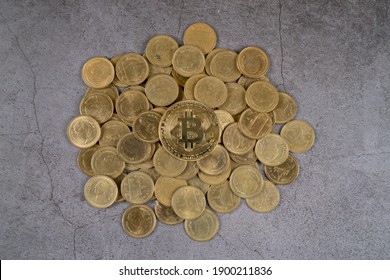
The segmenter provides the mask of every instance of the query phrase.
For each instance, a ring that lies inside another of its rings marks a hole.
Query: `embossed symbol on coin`
[[[199,143],[203,138],[204,137],[204,133],[201,129],[201,120],[195,117],[193,114],[192,110],[188,110],[184,112],[186,113],[184,118],[179,118],[178,120],[181,124],[181,139],[179,139],[179,143],[184,143],[186,149],[187,149],[189,145],[191,149],[193,149],[195,143]]]

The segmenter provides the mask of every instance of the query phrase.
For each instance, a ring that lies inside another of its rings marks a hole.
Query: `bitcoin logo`
[[[184,143],[186,149],[190,148],[193,149],[195,143],[199,143],[203,138],[204,137],[204,133],[201,129],[201,120],[197,118],[194,116],[192,111],[188,109],[185,113],[185,114],[184,118],[179,118],[178,120],[181,124],[181,139],[179,139],[179,143]]]

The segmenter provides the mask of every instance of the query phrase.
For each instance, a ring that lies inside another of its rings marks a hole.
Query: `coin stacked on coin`
[[[310,149],[314,142],[314,130],[306,121],[294,119],[297,111],[297,104],[292,96],[277,89],[265,75],[270,67],[269,59],[265,51],[259,47],[251,46],[237,52],[224,48],[216,48],[217,38],[214,28],[204,23],[194,23],[184,31],[183,45],[179,46],[175,39],[166,35],[158,35],[150,39],[143,55],[131,52],[114,56],[110,59],[103,57],[94,57],[86,61],[82,69],[82,78],[88,88],[80,104],[80,114],[68,123],[67,134],[70,143],[81,149],[76,160],[81,171],[91,177],[85,184],[84,195],[89,204],[98,208],[106,208],[116,203],[126,202],[130,204],[122,216],[122,225],[125,232],[133,237],[147,237],[155,229],[157,220],[168,225],[184,223],[185,232],[195,241],[207,241],[215,236],[219,227],[219,218],[215,212],[226,213],[234,211],[244,199],[249,207],[255,211],[263,213],[271,211],[279,204],[280,197],[277,185],[289,184],[297,178],[299,170],[298,160],[290,153],[301,153]],[[284,124],[279,134],[275,132],[276,125]]]

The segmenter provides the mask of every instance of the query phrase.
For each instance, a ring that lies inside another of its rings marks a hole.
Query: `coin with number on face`
[[[166,206],[156,201],[154,208],[156,215],[159,221],[165,224],[170,225],[174,225],[183,222],[183,219],[176,215],[173,210],[172,207]]]
[[[289,184],[295,180],[298,176],[299,172],[299,166],[298,162],[293,156],[289,155],[286,161],[284,161],[281,165],[275,166],[269,166],[265,165],[264,170],[266,175],[268,179],[277,184]]]
[[[136,204],[140,204],[145,203],[150,200],[153,196],[154,190],[154,183],[152,178],[147,174],[143,172],[139,171],[135,171],[128,174],[124,177],[121,183],[121,193],[125,200],[131,203]]]
[[[142,238],[147,236],[152,233],[156,226],[156,217],[154,212],[149,206],[145,205],[133,205],[126,209],[122,217],[122,226],[125,232],[129,235],[136,238]]]

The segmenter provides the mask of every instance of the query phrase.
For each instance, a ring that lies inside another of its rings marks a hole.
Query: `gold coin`
[[[171,75],[177,83],[180,86],[184,87],[186,83],[189,78],[188,77],[184,77],[178,74],[175,70],[176,69],[172,69]]]
[[[112,82],[115,86],[119,87],[124,88],[130,85],[128,84],[122,83],[118,78],[115,72],[115,76],[113,82]],[[112,60],[110,60],[114,67],[114,69],[116,68],[116,64],[120,57],[124,55],[125,53],[121,54],[115,56],[110,59]]]
[[[157,180],[161,175],[156,171],[156,170],[153,166],[152,168],[142,169],[139,170],[149,175],[153,180],[155,184]]]
[[[263,178],[261,174],[259,169],[251,165],[241,165],[234,169],[230,176],[229,184],[233,192],[238,196],[242,198],[249,198],[254,196],[258,194],[262,191],[263,187]]]
[[[238,167],[244,165],[250,165],[256,168],[257,170],[259,167],[259,163],[258,161],[247,163],[237,163],[233,161],[231,161],[231,170],[235,170]]]
[[[137,138],[142,141],[146,142],[153,143],[157,142],[159,139],[158,130],[159,122],[161,118],[161,116],[159,113],[151,111],[148,111],[141,113],[135,120],[133,124],[133,132],[136,138]]]
[[[97,175],[90,178],[86,183],[84,189],[84,196],[87,202],[92,206],[98,208],[106,208],[112,205],[117,197],[118,191],[117,185],[113,179],[109,177],[102,175]]]
[[[139,171],[135,171],[128,174],[123,179],[121,183],[121,193],[125,200],[131,203],[136,204],[142,204],[148,202],[153,197],[154,191],[154,183],[152,178],[147,174],[143,172]]]
[[[251,109],[246,109],[241,115],[238,123],[238,127],[242,133],[244,135],[249,138],[254,139],[258,139],[262,138],[271,132],[272,128],[272,121],[267,113],[263,113],[257,112]]]
[[[172,69],[172,67],[159,67],[149,63],[149,74],[147,78],[148,79],[149,79],[155,76],[160,74],[164,74],[171,75]]]
[[[85,175],[89,176],[93,176],[95,175],[92,169],[91,165],[91,161],[93,154],[99,147],[98,145],[92,147],[84,149],[81,149],[79,153],[78,152],[77,163],[79,168]]]
[[[120,186],[123,179],[127,174],[126,173],[122,173],[121,175],[115,178],[114,179],[114,180],[116,184],[118,189],[118,193],[117,198],[116,197],[115,203],[118,203],[125,202],[125,200],[122,195],[120,190]]]
[[[269,60],[267,55],[265,51],[258,47],[247,47],[241,51],[238,55],[236,63],[239,70],[242,74],[250,78],[258,78],[264,75],[267,71],[269,67]]]
[[[207,194],[207,200],[211,208],[215,211],[223,213],[228,213],[234,211],[240,204],[241,198],[234,193],[231,189],[228,181],[226,181],[217,185],[212,185],[209,190]]]
[[[208,191],[211,185],[204,182],[200,179],[198,175],[195,176],[187,180],[187,184],[191,186],[193,186],[199,188],[201,190],[203,194],[206,194]]]
[[[289,149],[286,141],[280,136],[276,134],[272,133],[258,140],[255,147],[255,153],[260,162],[261,162],[265,165],[272,166],[277,166],[283,163],[288,157],[289,153]]]
[[[149,68],[148,63],[144,57],[138,54],[134,53],[128,53],[121,56],[118,60],[115,67],[116,73],[118,78],[121,83],[131,85],[139,85],[148,77],[149,73]]]
[[[218,107],[219,109],[224,110],[226,111],[232,115],[236,115],[242,112],[246,107],[247,106],[245,98],[246,91],[243,87],[236,83],[227,83],[225,85],[227,89],[227,98],[223,104]]]
[[[179,87],[176,82],[171,76],[164,74],[160,74],[153,77],[148,80],[145,86],[145,92],[147,97],[152,104],[158,106],[166,106],[171,104],[177,99],[179,91]]]
[[[229,50],[225,48],[216,48],[218,49],[214,49],[209,53],[207,55],[205,61],[205,70],[208,75],[213,75],[210,68],[210,64],[212,60],[216,54],[222,51]]]
[[[89,116],[77,116],[70,121],[67,127],[67,136],[70,142],[75,146],[79,148],[87,148],[91,147],[96,144],[99,139],[101,134],[101,130],[99,125],[96,120]]]
[[[173,210],[172,207],[166,206],[156,201],[155,206],[154,204],[154,209],[158,220],[163,223],[169,225],[174,225],[183,222],[183,219],[176,215]]]
[[[243,75],[238,79],[237,83],[243,87],[244,87],[245,90],[252,84],[255,82],[259,81],[263,81],[270,82],[269,78],[266,76],[262,76],[258,78],[251,78],[247,77],[244,75]]]
[[[125,91],[130,90],[130,91],[133,90],[138,91],[142,93],[145,93],[145,87],[144,87],[140,85],[135,85],[131,86],[129,86],[123,90]]]
[[[220,135],[222,135],[223,131],[229,124],[234,123],[234,119],[227,111],[221,110],[216,110],[214,111],[217,116],[219,122],[220,130]]]
[[[265,165],[265,166],[264,170],[267,177],[267,178],[276,184],[283,184],[281,185],[289,184],[295,180],[298,176],[299,172],[299,165],[297,160],[291,155],[289,155],[286,161],[281,164],[281,165],[273,167]]]
[[[105,175],[114,178],[118,177],[124,170],[125,162],[118,156],[116,148],[112,147],[101,147],[95,151],[92,157],[91,162],[91,166],[94,173],[98,175]]]
[[[118,154],[126,163],[137,164],[145,161],[149,159],[152,149],[152,144],[145,142],[141,141],[135,137],[134,133],[129,133],[122,136],[119,140],[117,144],[117,148]]]
[[[231,153],[241,155],[246,154],[251,151],[254,147],[256,142],[255,141],[255,140],[249,138],[243,135],[238,128],[238,124],[236,123],[232,123],[226,127],[222,137],[222,141],[226,149]]]
[[[283,92],[279,92],[279,100],[278,104],[273,111],[275,116],[275,123],[282,124],[286,123],[290,121],[295,117],[297,110],[297,105],[294,99],[289,95]]]
[[[109,96],[113,103],[114,105],[116,101],[116,100],[119,96],[119,93],[117,88],[112,84],[111,83],[108,87],[99,89],[89,88],[87,90],[85,94],[86,95],[93,93],[101,93]]]
[[[90,93],[83,98],[80,104],[80,111],[81,115],[87,115],[92,117],[97,120],[100,125],[110,119],[113,113],[114,107],[111,99],[108,95],[101,93]]]
[[[219,223],[218,216],[209,209],[205,209],[202,214],[202,215],[195,219],[189,220],[185,220],[184,227],[186,232],[190,238],[196,241],[201,241],[201,242],[210,240],[217,234],[219,227]]]
[[[213,110],[201,103],[196,101],[189,100],[176,103],[171,106],[162,117],[159,126],[159,138],[164,148],[173,156],[179,159],[190,160],[198,160],[210,154],[217,144],[219,137],[219,126],[217,117]]]
[[[157,180],[155,186],[155,194],[158,201],[162,204],[166,206],[171,206],[171,203],[172,197],[176,190],[182,187],[187,185],[187,182],[184,180],[173,178],[162,176],[160,176]]]
[[[175,71],[180,75],[184,77],[190,77],[196,74],[202,73],[204,69],[205,65],[205,60],[204,56],[202,52],[198,47],[191,45],[184,45],[177,49],[173,56],[172,64]]]
[[[154,165],[157,171],[158,172],[163,176],[171,177],[175,177],[179,175],[185,170],[187,163],[186,161],[183,161],[175,157],[174,157],[163,148],[161,146],[155,153],[153,160]]]
[[[314,130],[311,125],[306,122],[302,120],[292,120],[283,126],[280,135],[287,143],[290,151],[296,153],[302,153],[307,151],[311,148],[314,143],[315,137]]]
[[[273,126],[275,123],[275,110],[274,110],[272,111],[271,111],[267,113],[271,120]]]
[[[231,165],[230,159],[229,162],[227,165],[226,169],[221,173],[217,175],[210,175],[200,171],[198,174],[199,178],[205,183],[211,185],[215,185],[223,183],[223,182],[229,178],[231,171]]]
[[[276,208],[279,203],[280,199],[280,196],[278,188],[271,182],[267,180],[264,180],[264,185],[263,189],[259,194],[255,196],[250,198],[246,198],[246,201],[249,207],[253,210],[257,212],[266,213],[264,212],[269,212]]]
[[[190,179],[197,175],[199,171],[199,169],[196,163],[197,162],[192,161],[188,161],[187,164],[186,168],[180,175],[176,176],[177,179],[181,179],[186,180]]]
[[[201,171],[209,175],[218,175],[225,171],[227,167],[230,162],[229,154],[227,150],[221,145],[217,145],[213,151],[207,156],[197,161],[197,165]]]
[[[138,115],[145,111],[149,110],[149,102],[146,96],[142,92],[135,90],[124,90],[119,97],[116,102],[116,110],[121,119],[128,125],[132,126],[133,123]]]
[[[111,116],[110,120],[115,120],[122,121],[118,114],[117,113],[113,113],[112,118]]]
[[[99,145],[102,146],[109,146],[116,147],[119,140],[123,135],[130,133],[130,129],[129,128],[126,124],[121,121],[115,120],[110,120],[104,124],[101,128],[101,136],[99,140]]]
[[[122,217],[122,226],[125,232],[130,236],[137,238],[141,238],[146,237],[152,233],[156,226],[156,217],[154,212],[149,206],[145,205],[133,205],[126,209]]]
[[[196,46],[205,54],[209,53],[215,48],[217,40],[216,34],[214,30],[209,24],[203,23],[198,22],[191,25],[185,30],[183,37],[183,41],[185,45],[192,45]]]
[[[234,154],[230,153],[230,157],[235,163],[242,164],[249,164],[253,163],[257,161],[257,158],[254,152],[254,150],[251,150],[251,151],[245,154],[241,155]]]
[[[279,95],[277,89],[270,83],[262,81],[258,81],[249,86],[246,92],[245,98],[247,103],[249,107],[255,111],[260,112],[269,112],[273,110],[277,106],[279,99]]]
[[[240,71],[237,68],[236,64],[236,60],[238,56],[236,52],[230,50],[226,50],[218,53],[214,56],[210,64],[210,72],[217,78],[224,82],[232,82],[237,80],[241,75]]]
[[[159,113],[160,115],[164,115],[167,109],[167,107],[156,107],[151,110],[152,111]]]
[[[110,85],[113,80],[115,75],[115,71],[113,66],[111,62],[107,59],[103,57],[94,57],[85,62],[82,69],[82,78],[85,84],[90,87],[95,88],[104,88]]]
[[[207,76],[204,74],[196,74],[188,79],[184,86],[184,94],[187,100],[195,100],[194,93],[194,89],[197,82]]]
[[[201,190],[195,187],[191,186],[185,186],[176,190],[172,197],[172,202],[171,200],[172,207],[175,213],[180,217],[184,219],[194,219],[200,216],[205,209],[206,203],[205,197]]]
[[[211,108],[215,108],[222,105],[226,101],[227,97],[227,89],[224,83],[220,80],[216,78],[211,76],[207,76],[199,80],[196,84],[194,88],[194,94],[195,100],[199,101],[205,104]]]
[[[165,35],[158,35],[149,40],[147,44],[145,54],[149,61],[154,65],[161,67],[167,67],[171,65],[172,61],[173,55],[178,48],[178,44],[177,44],[176,40],[169,36]]]

